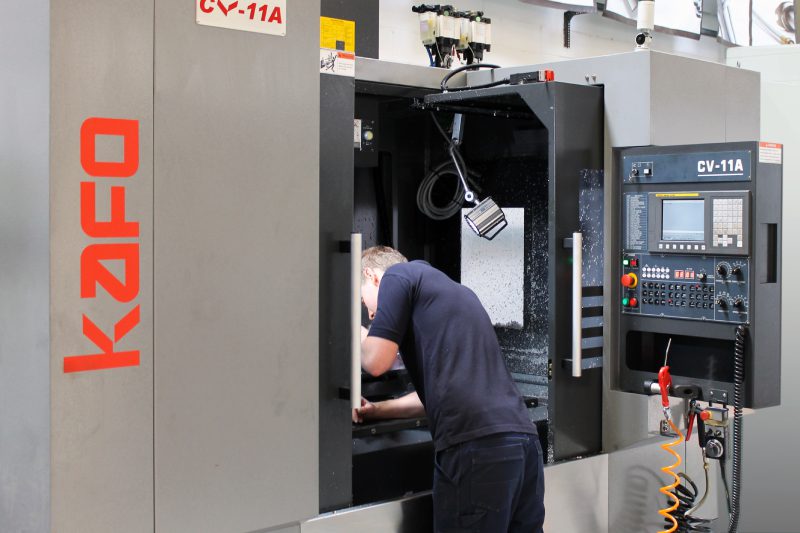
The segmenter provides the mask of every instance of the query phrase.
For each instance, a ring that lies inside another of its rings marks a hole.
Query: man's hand
[[[375,418],[376,414],[377,408],[376,404],[370,402],[363,397],[361,399],[361,406],[357,409],[353,409],[352,414],[352,418],[354,423],[362,423],[366,420],[373,418]]]
[[[363,343],[366,338],[367,338],[368,334],[368,328],[367,328],[362,325],[361,328],[361,342]]]
[[[399,398],[387,400],[375,403],[370,402],[362,397],[361,400],[361,407],[352,410],[352,419],[354,423],[363,423],[364,421],[400,418],[413,418],[425,416],[425,409],[417,393],[413,392]]]

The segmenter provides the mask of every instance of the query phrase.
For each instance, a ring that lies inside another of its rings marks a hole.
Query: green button
[[[628,259],[624,259],[623,261],[623,265],[626,266],[630,265],[629,264],[629,260]]]
[[[622,303],[623,307],[627,307],[629,304],[629,298],[623,298]]]

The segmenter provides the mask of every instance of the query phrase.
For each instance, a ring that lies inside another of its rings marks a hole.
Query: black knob
[[[717,305],[721,308],[727,308],[728,302],[723,298],[718,298],[716,302]]]
[[[714,459],[721,459],[724,455],[724,447],[720,441],[716,439],[712,439],[707,442],[705,448],[707,457]]]
[[[743,308],[744,304],[743,299],[741,298],[736,298],[734,301],[733,306],[739,309]]]
[[[725,277],[728,275],[728,267],[726,264],[722,263],[717,266],[717,272],[720,276]]]
[[[699,273],[697,276],[698,280],[702,282],[705,282],[707,278],[707,275],[704,273]]]
[[[741,274],[741,270],[740,266],[734,266],[731,271],[732,275],[737,276],[738,276]]]

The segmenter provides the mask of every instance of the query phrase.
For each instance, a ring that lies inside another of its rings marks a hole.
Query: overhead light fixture
[[[491,197],[487,197],[481,201],[470,211],[464,216],[467,223],[472,230],[480,237],[492,240],[508,225],[506,219],[505,215],[500,207],[495,203]]]
[[[465,215],[465,219],[470,228],[480,237],[492,240],[507,226],[505,215],[500,207],[495,203],[491,197],[487,197],[479,202],[474,192],[470,190],[464,171],[461,166],[462,161],[458,149],[463,139],[464,117],[459,113],[454,116],[449,152],[452,160],[465,191],[464,200],[477,205]]]

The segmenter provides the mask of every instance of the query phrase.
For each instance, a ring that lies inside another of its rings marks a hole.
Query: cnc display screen
[[[664,200],[662,204],[662,241],[686,241],[701,242],[705,240],[704,213],[704,200]]]

